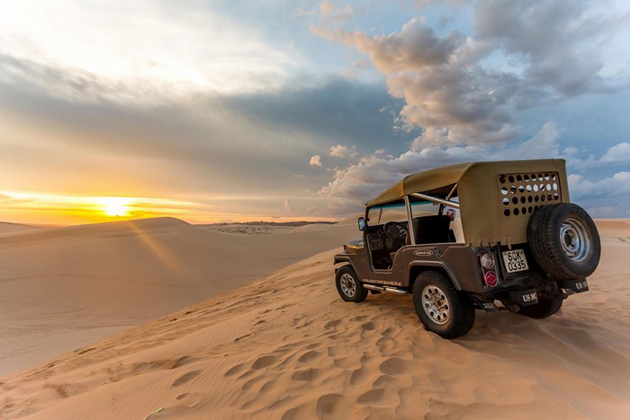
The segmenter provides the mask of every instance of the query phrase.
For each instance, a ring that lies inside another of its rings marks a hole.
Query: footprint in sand
[[[307,381],[309,382],[315,379],[316,379],[319,374],[319,370],[317,369],[310,368],[305,370],[297,371],[292,375],[291,379],[295,381]]]
[[[316,410],[318,418],[325,418],[327,417],[334,418],[338,411],[339,406],[344,403],[344,397],[338,394],[326,394],[319,398],[317,402],[317,406]]]
[[[262,369],[268,367],[272,365],[277,362],[277,357],[272,355],[267,355],[269,356],[263,356],[257,359],[252,365],[252,369],[257,370]]]
[[[224,377],[229,377],[237,374],[241,372],[244,368],[244,364],[240,363],[242,364],[238,364],[229,369],[224,375]]]
[[[192,371],[185,374],[181,376],[173,382],[172,387],[176,387],[184,384],[188,382],[196,377],[202,373],[201,369],[196,371]]]
[[[303,363],[307,363],[316,359],[321,356],[321,353],[317,351],[312,350],[305,353],[298,359],[298,362]]]
[[[341,321],[340,319],[336,319],[328,322],[324,325],[324,329],[328,330],[337,326],[341,323]]]
[[[181,404],[187,407],[193,407],[197,405],[204,400],[203,395],[199,393],[184,393],[177,396],[175,400],[181,401]]]
[[[382,372],[388,375],[398,375],[408,373],[411,366],[410,362],[404,360],[396,357],[392,357],[382,362],[379,368]]]
[[[374,323],[371,321],[361,325],[361,328],[364,330],[370,331],[375,329],[375,327]]]
[[[363,404],[368,404],[376,403],[380,402],[383,398],[386,390],[380,389],[372,389],[361,395],[357,400],[358,403]]]

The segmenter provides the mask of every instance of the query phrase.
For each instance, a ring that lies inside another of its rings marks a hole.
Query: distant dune
[[[279,233],[258,236],[226,234],[196,227],[175,218],[147,219],[56,228],[44,228],[0,235],[0,376],[19,370],[90,342],[230,289],[321,251],[339,246],[359,233],[355,230],[339,228],[334,225],[326,232],[283,235]]]
[[[0,235],[4,234],[8,234],[18,232],[22,232],[26,231],[39,229],[38,227],[27,225],[15,223],[5,222],[0,222]]]

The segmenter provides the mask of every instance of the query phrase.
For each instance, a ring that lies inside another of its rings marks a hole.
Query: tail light
[[[493,287],[500,283],[499,282],[495,267],[496,267],[494,256],[490,253],[480,253],[479,256],[479,263],[482,269],[483,277],[486,287]]]

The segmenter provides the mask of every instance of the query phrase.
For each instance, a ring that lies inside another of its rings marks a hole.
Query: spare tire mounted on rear
[[[540,207],[531,217],[528,227],[528,239],[533,256],[540,267],[551,276],[560,279],[583,278],[592,274],[599,263],[601,248],[599,234],[591,217],[580,206],[570,203],[563,203]]]

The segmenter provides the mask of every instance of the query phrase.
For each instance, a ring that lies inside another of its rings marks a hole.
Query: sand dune
[[[630,408],[630,287],[627,282],[627,261],[630,245],[621,239],[629,231],[604,242],[603,262],[591,279],[591,291],[568,300],[559,315],[540,321],[508,313],[488,314],[479,312],[474,329],[467,336],[450,342],[421,329],[409,296],[375,295],[360,305],[341,302],[333,288],[332,251],[312,257],[261,279],[123,333],[92,344],[0,381],[0,418],[183,418],[338,418],[441,418],[445,417],[504,418],[627,418]]]
[[[0,235],[0,377],[88,343],[228,290],[319,252],[340,245],[358,233],[355,229],[333,226],[326,232],[307,232],[295,234],[242,235],[226,234],[196,227],[175,218],[157,218],[140,220],[56,228],[48,228]]]
[[[617,238],[630,239],[630,219],[594,219],[597,226],[601,236],[605,238]]]
[[[16,223],[0,222],[0,235],[18,232],[22,232],[26,231],[39,229],[38,227],[27,225]]]

